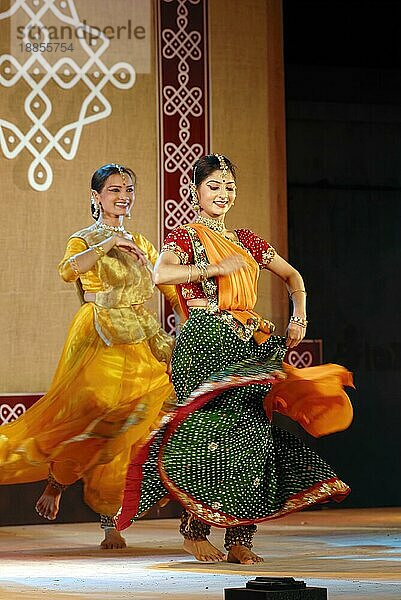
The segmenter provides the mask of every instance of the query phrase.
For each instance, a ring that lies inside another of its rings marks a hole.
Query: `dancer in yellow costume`
[[[143,303],[153,296],[152,266],[159,255],[152,245],[141,233],[128,233],[123,226],[123,216],[129,216],[134,202],[135,175],[131,169],[110,163],[98,169],[92,177],[91,208],[96,223],[70,236],[64,257],[59,266],[60,275],[67,282],[76,282],[84,302],[72,322],[58,367],[48,393],[17,420],[0,428],[0,484],[24,483],[48,478],[44,492],[35,505],[38,513],[49,519],[56,518],[62,491],[80,478],[84,483],[84,497],[87,504],[100,515],[105,537],[101,545],[105,548],[125,547],[125,541],[115,529],[113,518],[121,504],[126,470],[129,459],[154,427],[158,426],[162,417],[176,401],[168,373],[173,340],[161,327],[154,315],[146,310]],[[171,285],[159,287],[173,306],[177,303],[174,289]]]

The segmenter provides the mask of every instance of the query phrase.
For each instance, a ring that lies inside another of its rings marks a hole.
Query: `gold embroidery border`
[[[185,509],[193,514],[200,520],[208,524],[219,527],[230,527],[240,525],[246,525],[276,519],[301,510],[311,505],[324,502],[329,500],[333,497],[340,496],[340,501],[346,497],[351,491],[349,487],[338,478],[332,478],[321,482],[293,496],[289,497],[282,508],[274,514],[260,518],[250,519],[243,519],[235,517],[214,509],[196,500],[173,483],[165,472],[164,465],[160,462],[159,471],[163,484]]]

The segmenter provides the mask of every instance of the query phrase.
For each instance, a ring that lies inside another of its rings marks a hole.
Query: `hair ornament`
[[[124,184],[126,183],[126,180],[124,168],[122,165],[115,163],[111,163],[112,166],[118,169],[118,171],[121,177]]]
[[[219,161],[219,168],[222,172],[222,176],[223,178],[227,177],[228,173],[229,170],[225,161],[225,157],[223,155],[215,153],[214,156],[216,156]]]

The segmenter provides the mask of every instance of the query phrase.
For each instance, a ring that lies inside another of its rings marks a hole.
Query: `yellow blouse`
[[[84,292],[95,293],[94,310],[94,324],[97,332],[107,345],[138,343],[148,339],[156,356],[162,360],[167,360],[171,351],[172,340],[161,328],[157,316],[146,309],[143,304],[151,298],[154,292],[154,284],[152,278],[152,268],[158,257],[158,254],[152,243],[139,233],[132,233],[134,243],[140,248],[148,260],[148,265],[144,266],[128,254],[116,248],[112,248],[108,253],[97,261],[91,270],[79,275],[72,269],[71,259],[91,246],[100,243],[113,234],[94,225],[73,234],[69,239],[64,257],[59,265],[59,273],[66,282],[79,282]],[[174,287],[165,285],[159,287],[174,309],[178,302]]]

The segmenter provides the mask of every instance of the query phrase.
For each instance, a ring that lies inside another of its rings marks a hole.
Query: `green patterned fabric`
[[[268,519],[341,494],[346,487],[324,461],[295,436],[271,424],[263,409],[263,399],[272,386],[267,379],[272,372],[280,369],[286,351],[285,339],[279,336],[272,336],[263,344],[257,345],[252,337],[248,342],[240,339],[228,325],[205,309],[191,309],[190,316],[178,338],[173,357],[173,380],[179,403],[177,414],[185,410],[185,419],[168,434],[168,426],[159,431],[153,439],[146,462],[142,466],[142,476],[139,507],[132,519],[139,516],[167,493],[171,493],[188,510],[205,522],[222,527],[247,524]],[[223,384],[230,387],[191,412],[192,408],[207,390],[211,390]]]

